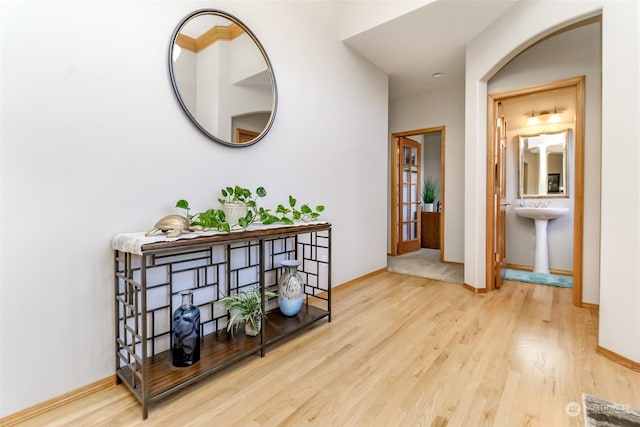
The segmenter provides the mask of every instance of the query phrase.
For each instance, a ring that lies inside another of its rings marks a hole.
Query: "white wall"
[[[170,34],[181,19],[195,9],[213,6],[206,2],[162,1],[131,2],[111,1],[8,1],[2,2],[0,11],[2,44],[0,177],[1,181],[0,310],[0,418],[114,374],[112,250],[110,244],[114,233],[148,230],[157,219],[175,211],[174,203],[186,197],[196,209],[215,206],[219,188],[225,185],[264,186],[270,191],[265,204],[276,204],[292,193],[302,202],[323,203],[327,208],[325,218],[333,223],[333,285],[338,284],[385,267],[387,199],[379,190],[387,185],[387,76],[348,50],[339,40],[334,6],[320,2],[217,2],[214,6],[238,16],[261,40],[274,66],[280,94],[277,117],[270,133],[256,145],[239,149],[215,144],[200,133],[181,111],[172,91],[166,66]]]
[[[233,39],[230,43],[231,47],[229,60],[230,72],[230,81],[233,83],[241,83],[243,80],[248,79],[262,73],[268,72],[268,67],[258,47],[248,33],[244,33]]]
[[[638,2],[605,2],[603,14],[602,149],[601,265],[599,345],[640,364],[640,290],[637,282],[640,275],[640,229],[637,225],[640,221],[640,134],[640,70],[639,63],[640,41],[640,6]]]
[[[465,174],[464,159],[464,85],[455,85],[436,90],[429,91],[409,96],[391,99],[389,103],[389,133],[408,131],[440,126],[445,126],[445,201],[446,205],[444,213],[444,260],[454,262],[463,262],[464,244],[464,178]]]
[[[190,112],[197,120],[200,125],[214,135],[225,141],[232,141],[231,134],[230,115],[227,109],[227,104],[221,100],[233,99],[230,83],[230,68],[220,65],[229,60],[230,46],[228,42],[220,42],[211,45],[196,54],[194,58],[196,65],[195,79],[197,80],[196,103],[196,109]]]
[[[441,199],[440,189],[441,183],[441,132],[431,132],[433,133],[424,134],[422,145],[423,169],[421,186],[423,184],[425,179],[436,180],[437,184],[436,201]]]
[[[638,186],[619,185],[623,182],[639,182],[638,167],[640,152],[637,142],[640,138],[640,129],[637,119],[640,114],[640,74],[638,64],[640,9],[636,1],[551,2],[532,0],[519,2],[468,45],[466,58],[465,123],[465,206],[465,283],[478,288],[485,288],[485,231],[486,135],[486,81],[499,69],[527,46],[558,28],[602,12],[602,179],[600,269],[600,312],[599,345],[633,361],[640,362],[640,330],[634,326],[640,324],[640,313],[637,309],[640,299],[640,289],[636,285],[640,270],[640,253],[638,223],[640,216],[640,190]]]
[[[190,111],[195,114],[197,111],[197,94],[196,90],[197,86],[197,72],[196,61],[197,57],[195,52],[190,51],[183,48],[180,54],[176,61],[173,61],[174,77],[183,102]]]
[[[488,83],[488,93],[495,93],[572,77],[585,76],[585,151],[583,258],[583,301],[595,304],[599,301],[600,192],[601,110],[601,37],[600,24],[596,22],[561,33],[540,42],[520,54],[493,76]],[[569,216],[549,222],[549,235],[550,267],[563,270],[572,270],[572,248],[567,246],[573,242],[573,222]],[[507,262],[520,264],[523,258],[519,256],[518,242],[528,245],[531,261],[533,257],[532,241],[533,231],[529,230],[529,239],[522,228],[527,225],[533,228],[532,221],[514,217],[513,211],[507,210]],[[553,199],[553,206],[570,208],[573,214],[574,176],[575,168],[572,162],[569,166],[569,199]],[[574,150],[574,133],[571,132],[569,149]],[[513,143],[517,143],[517,137],[510,146],[517,151]],[[523,129],[513,129],[515,135]],[[574,155],[570,153],[569,159],[573,162]],[[517,255],[514,260],[510,255]]]

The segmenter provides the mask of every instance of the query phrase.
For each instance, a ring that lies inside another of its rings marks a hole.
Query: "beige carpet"
[[[417,251],[397,256],[387,256],[387,266],[389,271],[415,276],[430,278],[449,282],[462,284],[464,281],[464,270],[462,265],[440,263],[440,251],[435,249],[426,249],[424,248]]]

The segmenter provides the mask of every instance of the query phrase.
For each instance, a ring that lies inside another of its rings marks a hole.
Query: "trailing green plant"
[[[317,205],[314,209],[307,204],[302,204],[298,210],[297,205],[297,201],[293,196],[289,195],[288,202],[288,207],[286,207],[282,204],[279,204],[276,209],[276,213],[281,215],[279,218],[280,222],[287,224],[293,224],[295,220],[309,221],[316,220],[320,217],[320,213],[324,211],[324,205]]]
[[[271,210],[258,205],[257,199],[268,195],[264,187],[259,187],[255,190],[255,194],[250,190],[237,185],[225,187],[220,191],[221,196],[217,200],[222,205],[234,203],[244,203],[247,207],[247,214],[238,220],[238,227],[244,229],[257,222],[268,225],[279,223],[291,225],[296,221],[308,221],[317,220],[324,209],[324,205],[319,205],[313,208],[308,204],[303,204],[298,208],[296,199],[290,195],[287,204],[278,204],[275,213]],[[229,233],[236,224],[229,224],[223,209],[217,209],[213,208],[191,215],[189,201],[182,199],[176,203],[176,207],[185,210],[185,215],[193,230],[198,231],[215,230]]]
[[[220,301],[223,305],[230,313],[230,317],[227,323],[227,331],[235,334],[238,328],[243,322],[249,324],[253,329],[258,330],[258,326],[263,314],[261,298],[261,293],[255,289],[251,291],[241,291],[233,295],[222,298]],[[265,298],[271,298],[276,296],[275,293],[266,291]]]
[[[268,211],[261,207],[258,207],[256,201],[258,197],[265,197],[267,193],[264,187],[258,187],[254,194],[251,190],[236,185],[223,188],[220,191],[221,197],[217,199],[221,205],[234,203],[239,204],[243,204],[247,207],[247,211],[246,215],[238,220],[238,224],[241,228],[245,229],[256,221],[264,219],[269,220]],[[205,211],[190,215],[190,206],[187,200],[181,199],[176,203],[176,207],[183,209],[190,224],[194,230],[214,230],[226,232],[230,232],[232,228],[235,224],[229,224],[226,217],[224,210],[211,208]]]
[[[231,231],[231,227],[226,220],[224,212],[220,209],[211,209],[191,215],[189,203],[187,200],[181,199],[176,203],[176,207],[185,210],[185,215],[193,231],[215,230],[229,232]]]
[[[436,202],[435,201],[437,189],[437,181],[427,177],[424,181],[422,192],[422,201],[427,204]]]
[[[217,199],[221,204],[230,203],[243,203],[250,207],[256,208],[257,206],[256,201],[258,197],[265,197],[267,193],[264,187],[258,187],[255,191],[255,195],[251,190],[236,185],[234,186],[228,186],[220,190],[222,197]]]
[[[225,205],[230,204],[244,205],[247,209],[245,216],[238,219],[238,225],[241,229],[245,229],[255,222],[267,217],[267,211],[263,208],[259,208],[257,204],[258,197],[265,197],[267,193],[263,186],[256,188],[255,193],[249,189],[236,185],[234,186],[228,186],[220,190],[222,197],[218,198],[218,202],[223,206],[223,212]],[[223,225],[224,231],[229,231],[235,224],[229,224],[229,230]]]

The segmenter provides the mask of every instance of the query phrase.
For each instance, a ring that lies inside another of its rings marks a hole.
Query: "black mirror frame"
[[[212,140],[226,146],[240,148],[251,146],[261,140],[269,131],[275,119],[278,100],[278,93],[275,75],[271,62],[262,45],[254,34],[244,23],[234,16],[226,12],[215,9],[200,9],[191,13],[182,19],[176,27],[171,37],[168,56],[169,74],[172,87],[178,101],[184,112],[198,129]],[[173,60],[173,53],[175,44],[178,34],[187,22],[201,15],[216,15],[227,19],[241,27],[250,37],[256,45],[261,53],[265,61],[270,74],[273,96],[273,101],[271,115],[267,124],[260,134],[251,141],[244,143],[236,143],[224,140],[214,135],[202,126],[189,110],[183,100],[178,89],[174,73]]]

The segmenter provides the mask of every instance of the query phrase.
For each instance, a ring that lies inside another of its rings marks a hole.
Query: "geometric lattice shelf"
[[[141,403],[143,419],[147,417],[150,404],[247,357],[264,355],[267,348],[289,338],[322,319],[331,320],[331,225],[327,223],[260,229],[173,241],[151,243],[142,245],[141,255],[118,249],[114,250],[115,320],[115,363],[118,382],[125,384]],[[261,332],[257,337],[246,337],[240,328],[233,337],[225,331],[229,315],[219,302],[224,296],[248,289],[259,289],[263,293],[277,290],[277,280],[281,270],[280,260],[295,259],[303,262],[298,269],[303,279],[305,296],[303,307],[296,317],[285,317],[280,313],[276,297],[263,302],[266,315]],[[187,289],[193,290],[194,302],[201,311],[201,360],[190,367],[177,368],[172,365],[171,348],[172,312],[182,304],[178,293]]]

